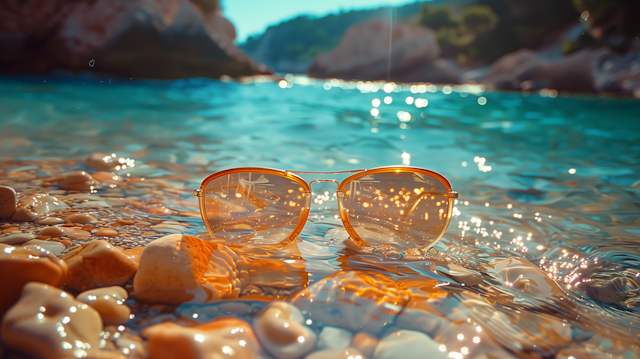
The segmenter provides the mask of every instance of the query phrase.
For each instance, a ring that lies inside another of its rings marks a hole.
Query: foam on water
[[[162,194],[165,206],[184,213],[166,218],[193,223],[188,232],[207,238],[199,217],[184,217],[185,212],[197,211],[191,192],[207,174],[223,169],[244,166],[260,166],[294,170],[333,171],[401,164],[424,167],[445,175],[460,194],[449,230],[435,248],[440,252],[427,259],[359,253],[348,246],[334,197],[315,205],[297,245],[312,284],[338,271],[361,270],[403,278],[429,278],[439,281],[450,297],[438,304],[448,321],[463,320],[483,328],[507,353],[536,352],[544,356],[568,356],[572,343],[596,352],[611,352],[622,357],[640,357],[640,348],[627,343],[640,343],[640,298],[637,289],[640,282],[640,120],[640,101],[580,96],[547,97],[514,93],[483,93],[481,88],[454,87],[452,91],[433,90],[431,86],[397,87],[388,93],[358,84],[335,81],[326,83],[294,79],[280,87],[277,83],[237,84],[197,79],[169,82],[124,82],[89,79],[62,80],[58,79],[5,79],[0,82],[0,162],[3,168],[0,181],[23,192],[38,186],[37,177],[47,177],[46,162],[67,172],[83,168],[79,159],[97,151],[135,159],[136,166],[119,174],[160,180],[177,191],[101,188],[96,195],[108,197],[111,190],[128,197],[144,198]],[[434,267],[441,263],[454,263],[482,274],[483,284],[470,287]],[[541,269],[538,273],[526,265],[520,278],[502,277],[495,263],[507,258],[521,258]],[[175,316],[205,313],[201,318],[227,314],[219,305],[190,305],[176,312]],[[452,352],[460,353],[448,328],[426,330]],[[249,320],[262,302],[246,302],[252,310],[239,316]],[[543,277],[551,278],[556,286],[541,290]],[[11,178],[10,173],[35,173],[34,178]],[[608,288],[629,293],[617,295],[599,295]],[[372,117],[372,102],[376,104],[379,114]],[[314,192],[336,191],[313,186]]]

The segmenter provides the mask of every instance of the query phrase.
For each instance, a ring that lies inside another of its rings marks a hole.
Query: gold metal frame
[[[362,247],[371,247],[355,231],[349,220],[348,214],[343,205],[344,191],[345,186],[352,181],[370,174],[396,172],[422,173],[436,179],[445,185],[447,191],[446,195],[448,199],[448,211],[445,224],[441,232],[430,245],[421,249],[425,250],[436,244],[444,234],[450,224],[454,201],[458,197],[458,193],[453,191],[449,181],[441,174],[418,167],[404,166],[387,166],[370,169],[364,169],[343,171],[320,172],[283,170],[259,167],[244,167],[225,170],[212,174],[205,178],[198,189],[194,190],[193,195],[198,197],[201,216],[209,234],[213,233],[208,220],[205,218],[206,214],[204,196],[204,192],[209,182],[219,177],[231,174],[252,172],[256,172],[284,177],[297,183],[304,189],[305,205],[300,216],[299,221],[292,233],[280,243],[285,244],[294,240],[302,230],[307,221],[310,209],[311,195],[311,184],[315,182],[335,182],[338,186],[336,194],[340,216],[346,230],[354,241]],[[308,183],[296,174],[311,174],[320,175],[345,174],[354,173],[339,183],[334,179],[325,179],[315,180]]]

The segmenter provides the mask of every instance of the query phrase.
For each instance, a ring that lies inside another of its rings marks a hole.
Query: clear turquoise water
[[[592,343],[603,353],[608,349],[593,336],[625,333],[632,342],[640,342],[640,296],[608,305],[587,296],[579,281],[635,277],[640,269],[640,101],[582,96],[547,97],[517,93],[473,93],[457,92],[413,93],[407,88],[393,93],[359,91],[342,84],[327,90],[321,84],[280,88],[277,83],[241,84],[197,79],[169,82],[137,82],[88,79],[0,79],[0,162],[9,167],[15,161],[86,157],[96,151],[133,157],[139,164],[130,175],[163,178],[176,187],[184,189],[179,199],[166,199],[172,208],[192,210],[190,192],[208,174],[228,167],[259,166],[296,170],[333,171],[408,163],[444,174],[460,194],[456,216],[437,249],[467,264],[477,265],[487,280],[480,290],[466,289],[490,298],[514,291],[488,278],[491,259],[521,257],[549,271],[577,305],[571,310],[550,298],[518,293],[519,301],[501,301],[495,310],[506,312],[546,313],[571,326],[573,345]],[[340,243],[340,223],[332,218],[336,203],[315,208],[302,234],[308,271],[323,273],[365,266],[376,271],[376,265],[356,258],[344,261],[346,250]],[[387,96],[394,102],[380,105],[379,118],[371,116],[372,100]],[[421,109],[406,103],[407,96],[428,99],[428,106]],[[175,218],[197,224],[189,230],[203,236],[200,218]],[[398,111],[410,112],[411,122],[399,122]],[[523,336],[526,332],[516,324],[502,323]],[[445,280],[432,272],[415,271],[419,274]],[[388,268],[382,259],[377,270],[385,273]],[[541,353],[548,357],[558,351],[549,349]],[[487,98],[485,106],[478,103],[480,96]],[[629,296],[640,294],[628,286]],[[556,261],[557,271],[548,270]],[[623,348],[619,355],[631,355]]]

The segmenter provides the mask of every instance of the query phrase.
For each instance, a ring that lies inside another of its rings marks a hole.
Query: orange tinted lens
[[[376,246],[386,244],[400,250],[425,247],[434,244],[441,236],[449,221],[449,199],[447,195],[447,187],[439,179],[426,174],[415,172],[392,172],[368,174],[350,181],[343,187],[344,196],[341,200],[342,206],[346,211],[348,221],[357,235],[369,245]]]
[[[294,180],[281,176],[271,174],[255,172],[244,172],[225,175],[213,179],[207,184],[204,193],[205,220],[212,236],[230,241],[241,241],[250,240],[257,243],[272,244],[278,243],[288,238],[294,231],[299,224],[301,215],[306,209],[306,199],[304,195],[304,188]]]

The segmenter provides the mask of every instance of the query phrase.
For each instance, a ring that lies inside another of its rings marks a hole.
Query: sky
[[[322,16],[343,11],[375,8],[392,5],[396,6],[416,2],[416,0],[221,0],[224,16],[234,24],[237,34],[237,43],[243,43],[248,36],[262,33],[270,26],[301,15]]]

